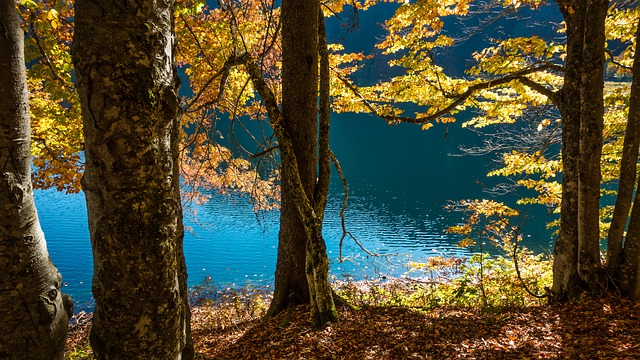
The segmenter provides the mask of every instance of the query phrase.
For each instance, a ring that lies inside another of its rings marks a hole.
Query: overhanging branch
[[[386,115],[380,113],[376,107],[359,92],[356,86],[351,83],[348,79],[336,73],[338,77],[356,96],[360,98],[365,107],[373,114],[389,122],[398,123],[402,122],[404,123],[423,124],[437,119],[448,114],[478,92],[509,83],[513,81],[519,81],[534,90],[546,96],[555,104],[557,104],[558,98],[557,92],[547,88],[546,87],[527,78],[526,75],[547,70],[556,71],[562,71],[563,67],[559,65],[551,63],[544,63],[539,65],[526,68],[504,76],[499,78],[477,83],[468,87],[466,91],[454,96],[447,96],[456,99],[444,107],[433,114],[419,118],[415,117]]]

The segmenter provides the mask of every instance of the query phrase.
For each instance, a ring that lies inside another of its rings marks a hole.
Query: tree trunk
[[[282,104],[283,126],[291,139],[301,182],[307,196],[313,204],[314,188],[316,181],[316,150],[318,78],[317,48],[317,2],[305,0],[291,0],[283,2],[281,10],[282,28]],[[310,302],[309,290],[306,274],[305,252],[307,239],[304,226],[301,221],[298,209],[292,194],[291,183],[292,169],[283,161],[281,165],[282,195],[278,252],[275,279],[274,298],[269,310],[269,315],[274,315],[293,305]]]
[[[96,304],[90,340],[97,359],[190,359],[194,357],[190,333],[190,314],[187,300],[186,269],[182,248],[183,230],[177,155],[179,127],[177,93],[179,82],[174,61],[173,2],[86,1],[78,0],[76,4],[76,24],[73,55],[83,114],[86,162],[83,184],[87,203],[89,226],[94,258],[93,294]]]
[[[60,292],[61,276],[49,257],[44,236],[40,226],[34,202],[31,180],[30,121],[24,57],[24,34],[21,28],[14,1],[0,0],[0,88],[0,215],[0,294],[0,359],[63,359],[68,322],[73,310],[70,298]]]
[[[620,276],[620,287],[623,294],[637,300],[640,299],[640,206],[634,205],[631,214],[626,238],[624,246],[623,260],[621,265]],[[634,202],[636,204],[640,204],[640,193],[636,191]]]
[[[268,313],[273,314],[283,310],[294,301],[303,299],[284,298],[288,294],[292,294],[293,289],[282,288],[281,277],[299,277],[291,271],[299,271],[300,260],[304,260],[308,300],[311,304],[312,323],[316,328],[338,319],[329,281],[329,269],[325,243],[322,233],[322,223],[329,183],[328,117],[323,116],[320,132],[321,144],[320,178],[316,184],[317,151],[318,69],[319,3],[315,1],[295,0],[284,0],[282,6],[282,69],[282,116],[277,116],[271,111],[270,115],[282,154],[281,173],[283,185],[280,241],[276,274],[276,296],[279,301],[272,305]],[[284,254],[280,250],[290,248],[295,243],[297,247],[304,243],[305,256],[292,260],[296,262],[296,268],[285,268],[281,257],[291,260],[290,253]],[[288,208],[284,206],[294,206],[295,212]],[[323,102],[323,115],[327,103]]]
[[[581,62],[584,39],[583,16],[584,11],[580,2],[571,5],[571,2],[558,0],[557,3],[565,19],[566,25],[566,57],[564,81],[559,108],[561,114],[562,128],[562,194],[560,226],[559,234],[554,248],[553,281],[552,291],[556,299],[561,300],[573,297],[580,292],[581,282],[578,272],[578,194],[580,145],[580,114]]]
[[[636,178],[637,164],[640,142],[640,51],[636,51],[634,55],[633,74],[630,97],[629,113],[623,148],[618,196],[609,234],[609,247],[615,250],[609,256],[607,265],[611,272],[618,275],[617,279],[621,281],[620,287],[623,293],[635,299],[640,299],[640,193],[636,190],[633,209],[630,216],[627,234],[622,253],[622,235],[629,211],[634,184]],[[640,26],[636,33],[636,45],[640,39]],[[620,261],[619,275],[615,270],[616,261]],[[617,229],[612,230],[615,224]],[[613,223],[618,219],[619,223]]]
[[[607,240],[607,271],[614,279],[618,279],[623,257],[623,240],[625,227],[628,219],[632,201],[637,170],[637,164],[640,142],[640,51],[636,51],[634,55],[633,72],[633,78],[631,86],[628,120],[624,139],[617,196]],[[640,24],[636,34],[636,45],[640,39]]]
[[[603,100],[604,80],[604,66],[605,22],[608,6],[608,0],[587,0],[584,12],[584,38],[581,69],[582,77],[580,96],[580,153],[578,203],[578,271],[582,280],[592,292],[600,290],[604,287],[604,273],[600,257],[599,207],[601,176],[601,169],[600,165],[602,149],[604,106]]]
[[[315,187],[314,210],[318,218],[318,223],[312,234],[310,244],[307,248],[306,260],[307,264],[307,277],[313,280],[314,288],[311,292],[312,316],[312,325],[319,327],[329,322],[338,322],[338,316],[335,304],[335,294],[330,286],[329,277],[329,261],[326,249],[326,244],[322,234],[322,225],[329,193],[330,179],[331,153],[329,143],[330,117],[330,75],[328,46],[326,40],[326,32],[323,13],[318,6],[318,38],[320,67],[319,108],[319,118],[318,145],[319,149],[318,160],[318,180]]]

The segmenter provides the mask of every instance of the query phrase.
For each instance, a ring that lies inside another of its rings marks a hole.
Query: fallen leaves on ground
[[[340,322],[318,330],[311,330],[308,307],[300,306],[273,318],[248,320],[231,326],[212,326],[211,315],[216,311],[207,306],[192,308],[192,333],[199,358],[210,359],[472,359],[543,359],[552,358],[575,359],[640,359],[640,303],[613,297],[597,299],[585,299],[565,304],[502,310],[490,313],[477,310],[453,309],[438,309],[426,311],[395,307],[368,307],[358,310],[344,308],[340,310]],[[69,342],[77,345],[77,337],[72,332]]]

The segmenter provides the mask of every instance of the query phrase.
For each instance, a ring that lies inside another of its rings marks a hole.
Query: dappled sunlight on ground
[[[192,308],[192,332],[199,358],[208,359],[446,359],[454,358],[475,359],[524,359],[567,358],[640,359],[640,303],[611,297],[597,299],[584,299],[568,304],[548,306],[534,306],[521,309],[507,309],[490,313],[478,310],[456,309],[434,309],[427,311],[402,307],[367,307],[357,310],[345,308],[340,310],[341,322],[319,330],[311,330],[308,309],[302,305],[271,319],[259,319],[262,309],[238,312],[238,308],[217,309],[208,305]],[[70,348],[86,341],[86,331],[82,334],[76,328],[69,340]],[[239,316],[235,322],[232,312]]]

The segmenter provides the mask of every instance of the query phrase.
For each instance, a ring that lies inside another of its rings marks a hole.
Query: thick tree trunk
[[[580,145],[580,110],[581,62],[584,39],[583,16],[582,2],[557,1],[558,5],[565,19],[567,39],[566,50],[567,54],[565,66],[564,84],[561,90],[560,109],[562,125],[562,196],[560,226],[559,234],[554,248],[553,281],[552,291],[556,299],[562,300],[575,296],[580,292],[581,282],[578,272],[578,194]]]
[[[78,0],[76,4],[76,24],[73,54],[79,92],[83,109],[86,163],[83,185],[86,197],[94,263],[93,293],[96,304],[90,339],[97,359],[193,359],[193,345],[190,338],[190,314],[187,300],[186,269],[182,250],[183,232],[177,153],[179,125],[177,92],[179,83],[174,61],[173,2],[86,1]]]
[[[49,257],[44,236],[40,226],[34,202],[31,182],[30,121],[24,57],[24,36],[15,7],[15,1],[0,0],[0,196],[0,302],[0,359],[63,359],[68,323],[73,305],[69,297],[60,292],[61,276]]]
[[[291,139],[297,161],[298,172],[307,197],[313,204],[314,188],[316,181],[316,168],[317,96],[318,92],[317,71],[317,20],[316,1],[289,0],[282,3],[282,54],[283,58],[282,91],[282,105],[283,125]],[[282,197],[279,240],[275,279],[274,298],[268,313],[274,315],[295,304],[309,303],[310,299],[306,273],[305,253],[307,238],[291,188],[292,170],[284,161],[281,166],[282,188]]]
[[[282,156],[282,166],[291,170],[290,176],[286,178],[292,201],[296,206],[307,241],[305,259],[307,266],[305,270],[310,291],[312,318],[314,326],[319,327],[330,321],[334,322],[338,320],[337,314],[328,277],[328,259],[325,244],[322,235],[322,217],[324,213],[323,202],[312,203],[303,186],[298,169],[298,163],[294,151],[294,145],[284,126],[283,116],[279,109],[273,92],[268,88],[258,68],[246,53],[240,60],[245,66],[252,80],[254,86],[262,98],[266,106],[274,132],[279,142],[279,146]],[[328,123],[322,123],[319,137],[328,140]],[[320,179],[316,185],[316,189],[321,188],[326,180]],[[321,141],[322,147],[328,146],[328,143]],[[326,204],[326,190],[324,192],[324,204]],[[328,175],[328,171],[321,171],[321,173]],[[322,210],[316,211],[314,205]],[[325,164],[319,167],[327,169]],[[329,121],[325,116],[322,121]]]
[[[604,286],[604,273],[600,259],[599,246],[599,205],[601,173],[600,168],[600,159],[602,146],[604,69],[604,22],[606,15],[608,0],[592,0],[572,1],[556,0],[567,24],[567,54],[564,83],[561,93],[560,110],[562,119],[563,137],[562,153],[563,165],[562,201],[560,230],[555,249],[553,294],[559,299],[566,299],[574,296],[581,291],[581,286],[595,292]]]
[[[305,256],[294,261],[304,260],[313,325],[319,327],[329,322],[338,320],[329,279],[329,269],[325,243],[322,234],[322,222],[327,195],[329,178],[328,167],[329,154],[328,145],[328,117],[324,117],[321,126],[321,155],[320,172],[321,178],[316,185],[317,150],[318,76],[318,35],[319,5],[318,1],[292,0],[284,0],[282,6],[282,42],[283,46],[282,105],[282,117],[270,113],[274,131],[278,139],[282,155],[281,174],[283,183],[280,243],[278,256],[281,256],[280,249],[291,246],[282,242],[294,242],[300,245],[300,235],[304,240]],[[269,313],[274,314],[282,310],[291,303],[291,299],[283,299],[284,295],[292,293],[292,289],[282,289],[278,277],[300,276],[297,274],[286,274],[295,269],[285,268],[279,258],[276,273],[276,295],[279,301],[271,306]],[[284,205],[296,207],[295,214]],[[296,220],[286,217],[295,215]],[[290,235],[296,235],[295,241]],[[275,108],[275,103],[268,107]]]
[[[581,72],[582,76],[580,110],[580,151],[578,209],[578,271],[582,280],[586,284],[590,291],[598,291],[604,287],[604,273],[600,257],[599,207],[601,176],[601,169],[600,165],[602,149],[604,106],[603,100],[604,80],[604,68],[605,20],[608,7],[608,0],[587,0],[584,15],[584,37]]]
[[[623,242],[624,232],[629,215],[635,186],[640,142],[640,51],[636,51],[634,55],[633,72],[633,77],[631,88],[628,119],[623,146],[618,188],[618,192],[607,240],[607,271],[611,277],[618,280],[623,257]],[[636,35],[636,45],[640,40],[640,23]]]
[[[282,183],[282,197],[279,238],[276,267],[274,290],[274,297],[268,310],[268,315],[272,316],[276,315],[292,306],[300,304],[306,304],[310,302],[309,291],[306,275],[305,253],[306,243],[306,235],[298,214],[298,210],[291,195],[287,179],[289,171],[281,167]],[[306,185],[306,189],[314,185]]]

